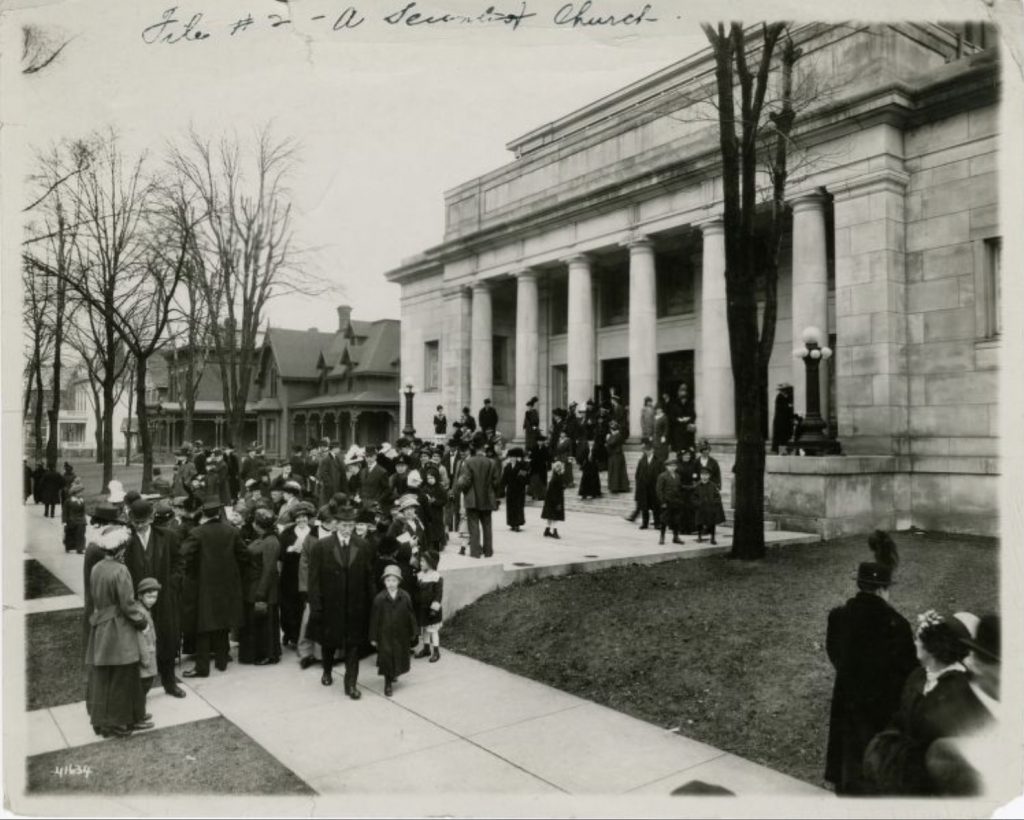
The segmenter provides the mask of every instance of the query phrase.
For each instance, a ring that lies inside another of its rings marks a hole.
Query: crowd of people
[[[995,759],[993,755],[1001,725],[999,704],[1000,622],[998,615],[961,612],[946,616],[932,609],[918,615],[914,627],[890,604],[890,593],[899,562],[897,546],[887,533],[876,530],[868,540],[875,560],[859,564],[856,576],[857,594],[829,613],[825,648],[836,673],[831,708],[825,775],[839,795],[968,796],[985,792]]]

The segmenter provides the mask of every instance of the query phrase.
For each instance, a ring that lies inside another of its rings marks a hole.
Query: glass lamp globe
[[[828,347],[824,347],[821,351],[822,358],[826,360],[830,359],[832,357],[833,353],[832,349]]]
[[[809,354],[811,358],[817,360],[822,357],[822,353],[820,349],[812,349]]]
[[[808,356],[808,351],[805,347],[793,349],[793,355],[794,359],[804,359]]]
[[[815,344],[821,347],[822,341],[822,333],[820,329],[815,326],[809,326],[803,330],[802,339],[805,344]]]

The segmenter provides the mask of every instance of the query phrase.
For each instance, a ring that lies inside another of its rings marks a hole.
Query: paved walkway
[[[439,664],[414,659],[412,672],[398,681],[393,698],[384,698],[372,657],[363,662],[359,681],[365,697],[356,703],[344,696],[339,673],[333,687],[322,687],[318,668],[301,671],[289,651],[280,665],[267,667],[229,666],[228,671],[187,683],[188,697],[176,700],[157,690],[148,701],[158,728],[221,715],[234,723],[322,795],[378,793],[385,782],[389,794],[464,793],[522,795],[666,794],[693,779],[724,787],[740,795],[805,796],[831,800],[832,794],[702,743],[444,649]],[[62,553],[58,522],[41,519],[41,508],[28,507],[28,551],[77,594],[12,607],[20,613],[79,605],[83,582],[80,556]],[[82,703],[31,712],[25,716],[31,754],[96,742]],[[525,534],[497,536],[503,563],[531,556],[540,545],[553,551],[591,549],[566,540],[555,542]],[[608,516],[590,516],[601,521],[588,522],[580,515],[579,531],[611,528]],[[453,568],[459,556],[447,557]]]

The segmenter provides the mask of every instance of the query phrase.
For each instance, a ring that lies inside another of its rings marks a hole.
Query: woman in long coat
[[[239,662],[245,664],[267,665],[279,662],[281,655],[280,626],[278,612],[280,543],[275,532],[275,516],[270,510],[258,509],[255,513],[253,524],[257,538],[245,546],[249,559],[243,575],[244,620],[239,632]]]
[[[539,500],[543,498],[546,488],[548,472],[551,460],[549,451],[546,442],[546,436],[538,435],[536,444],[528,451],[529,461],[529,470],[530,482],[529,487],[530,495],[533,500]]]
[[[621,493],[630,491],[630,484],[627,473],[625,457],[623,452],[624,436],[618,423],[613,421],[611,425],[610,433],[606,443],[608,458],[608,489],[610,493]]]
[[[85,659],[89,670],[86,706],[94,731],[104,737],[129,735],[135,725],[144,722],[145,702],[139,667],[141,657],[137,632],[145,629],[148,622],[135,599],[130,573],[122,561],[131,533],[126,527],[116,525],[105,528],[96,543],[107,555],[92,568],[90,575],[90,590],[93,609],[89,619],[90,629]]]
[[[563,472],[559,461],[555,466],[552,472],[550,480],[546,489],[544,503],[541,514],[542,519],[546,521],[546,525],[543,535],[547,537],[559,538],[557,527],[551,525],[565,520],[564,507],[564,493]]]
[[[602,495],[598,465],[594,455],[596,447],[594,442],[591,438],[581,444],[577,454],[577,461],[580,466],[579,496],[584,499],[589,497],[596,498]]]
[[[513,531],[518,532],[520,527],[525,524],[525,510],[526,488],[530,479],[529,468],[522,460],[524,453],[521,448],[516,447],[509,450],[507,455],[509,459],[502,472],[500,487],[504,494],[506,507],[506,523]]]
[[[289,523],[279,535],[281,550],[280,560],[279,611],[284,643],[294,645],[298,642],[304,608],[305,584],[300,582],[303,554],[308,555],[308,551],[319,536],[318,530],[309,523],[316,512],[309,502],[300,502],[289,511]]]

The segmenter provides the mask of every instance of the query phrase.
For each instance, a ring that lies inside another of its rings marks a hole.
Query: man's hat
[[[300,495],[302,491],[301,485],[298,482],[289,480],[283,484],[283,491],[292,493],[296,495]]]
[[[856,577],[858,584],[876,587],[889,587],[892,583],[892,573],[891,568],[886,565],[875,562],[864,562],[859,565]]]
[[[322,523],[331,523],[337,520],[335,510],[328,504],[319,508],[316,517]]]
[[[491,404],[491,400],[490,398],[485,398],[483,401],[484,405]]]
[[[402,573],[400,568],[396,565],[391,564],[387,566],[384,570],[381,577],[383,579],[390,576],[397,578],[400,582],[402,579]]]
[[[346,504],[337,508],[336,509],[335,519],[342,522],[356,522],[356,511],[354,507],[349,504]]]
[[[173,517],[173,511],[170,504],[165,500],[159,500],[154,506],[154,521],[159,522],[165,522]]]
[[[206,515],[211,515],[215,513],[219,513],[222,507],[222,505],[219,498],[210,498],[205,500],[202,506],[202,512]]]
[[[439,553],[433,550],[429,550],[421,553],[420,560],[427,565],[430,569],[435,570],[437,569],[439,562]]]
[[[517,457],[521,458],[526,457],[523,448],[519,447],[512,447],[506,452],[506,456],[511,457]]]
[[[473,434],[472,441],[473,446],[479,448],[483,446],[486,442],[486,435],[482,431],[478,431]]]
[[[120,513],[117,507],[113,504],[105,502],[101,502],[96,505],[90,517],[94,523],[120,523]]]
[[[703,452],[704,450],[710,451],[711,447],[709,441],[705,438],[700,441],[698,449]]]
[[[641,438],[641,443],[640,441],[642,447],[650,447],[654,445],[650,437],[645,436]]]
[[[136,490],[130,490],[124,494],[123,502],[126,507],[130,509],[131,505],[137,500],[142,499],[142,494]]]
[[[378,450],[378,446],[371,444],[367,444],[364,450],[365,456],[377,455]]]
[[[777,385],[777,390],[785,390],[791,388],[792,386],[789,382],[782,382]]]
[[[527,405],[527,406],[531,406],[537,403],[538,403],[539,400],[537,396],[533,396],[528,400]]]
[[[988,614],[980,618],[976,633],[973,638],[961,638],[961,643],[977,655],[988,661],[997,663],[1001,662],[1001,627],[1000,616],[993,614]]]
[[[138,596],[150,591],[160,591],[162,587],[157,579],[150,577],[145,577],[139,583],[136,592]]]
[[[140,523],[152,519],[154,512],[153,505],[145,499],[139,498],[132,502],[129,508],[130,516],[133,522]]]
[[[356,523],[367,524],[373,524],[377,519],[372,511],[364,508],[365,509],[360,509],[356,516]]]

